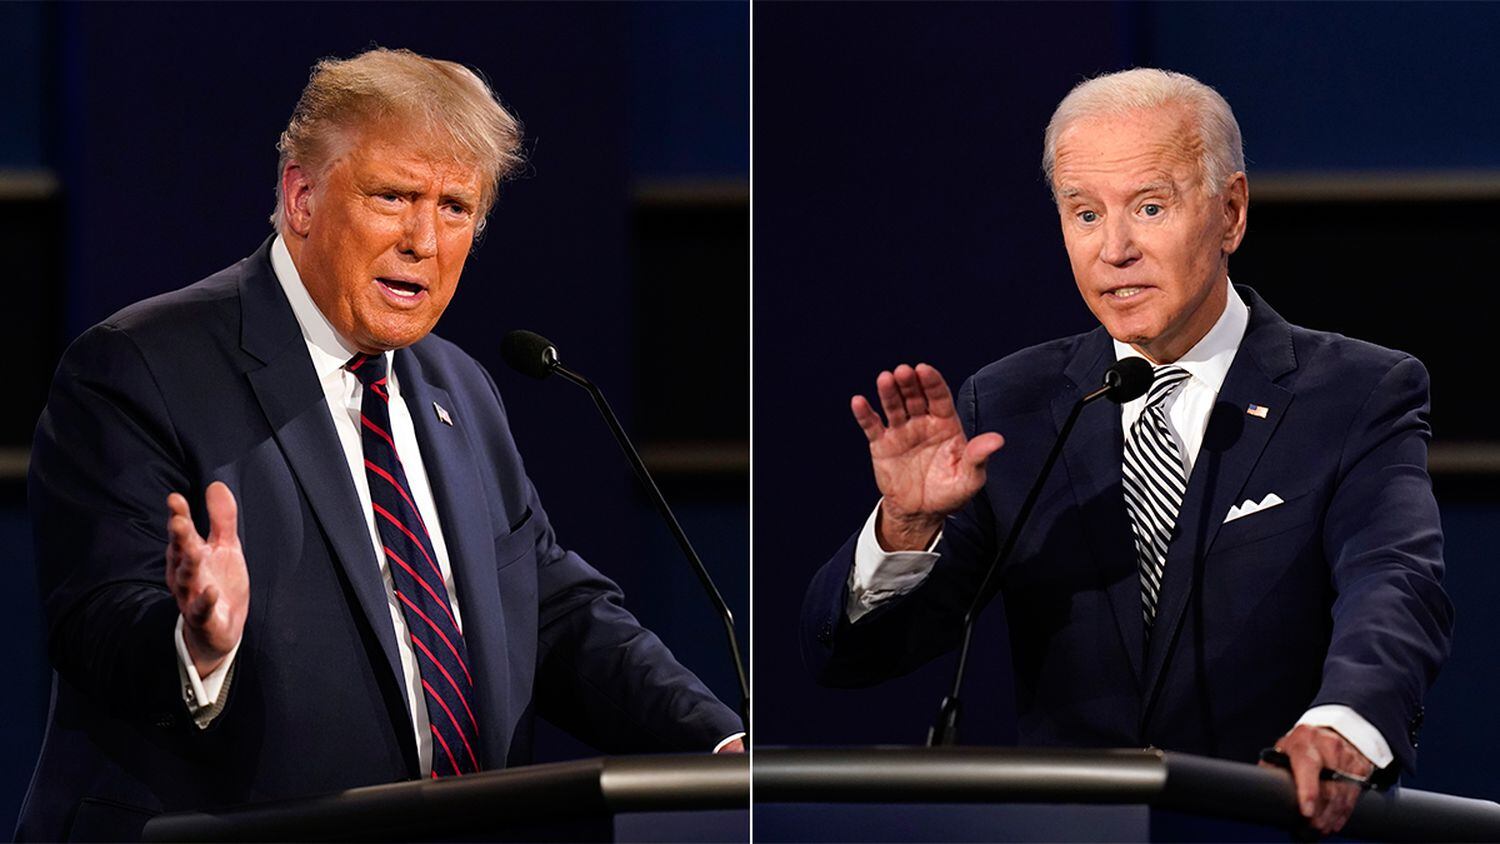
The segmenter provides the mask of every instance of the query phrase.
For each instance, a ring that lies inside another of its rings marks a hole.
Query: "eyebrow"
[[[1137,197],[1143,194],[1152,193],[1164,193],[1168,195],[1175,195],[1177,191],[1175,183],[1168,180],[1158,180],[1147,183],[1136,188],[1132,193],[1132,197]]]

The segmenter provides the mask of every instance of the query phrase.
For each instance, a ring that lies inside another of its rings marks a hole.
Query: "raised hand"
[[[924,363],[912,367],[904,364],[891,371],[881,372],[875,382],[886,425],[862,395],[851,398],[851,411],[868,439],[876,481],[883,497],[877,529],[880,543],[887,550],[913,550],[924,548],[940,528],[945,517],[965,504],[984,484],[986,460],[1005,442],[998,433],[983,433],[970,440],[964,434],[948,386],[938,370]]]
[[[187,499],[179,493],[171,493],[167,499],[169,540],[166,550],[166,582],[175,597],[184,621],[184,639],[199,676],[207,676],[219,666],[241,638],[249,604],[248,572],[237,530],[237,506],[233,495],[223,482],[213,482],[204,493],[210,524],[210,533],[206,540],[195,532]]]

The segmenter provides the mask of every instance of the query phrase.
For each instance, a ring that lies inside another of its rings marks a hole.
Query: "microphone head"
[[[1117,362],[1106,371],[1103,382],[1109,389],[1106,395],[1110,400],[1118,404],[1124,404],[1146,394],[1155,376],[1154,369],[1148,361],[1139,357],[1127,357]]]
[[[556,350],[552,343],[544,337],[534,332],[526,330],[513,330],[505,335],[501,344],[501,355],[509,367],[532,378],[543,379],[552,374],[554,368],[559,362]]]

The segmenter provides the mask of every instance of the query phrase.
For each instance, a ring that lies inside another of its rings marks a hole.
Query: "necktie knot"
[[[1170,365],[1153,367],[1154,377],[1148,392],[1145,410],[1160,406],[1175,390],[1179,386],[1190,377],[1190,373],[1178,366]]]
[[[387,359],[385,354],[370,355],[358,353],[345,364],[346,369],[357,376],[361,382],[366,388],[385,379],[387,375]]]

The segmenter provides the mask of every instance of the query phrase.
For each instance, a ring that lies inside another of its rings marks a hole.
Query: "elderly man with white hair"
[[[196,284],[129,307],[88,331],[66,352],[37,431],[29,489],[55,682],[51,722],[16,834],[23,839],[127,840],[155,813],[331,791],[404,779],[454,776],[526,762],[535,718],[540,714],[605,751],[709,751],[739,746],[740,721],[625,610],[617,586],[559,543],[521,462],[496,385],[472,357],[429,333],[450,301],[499,183],[519,163],[520,127],[474,71],[406,51],[375,49],[351,59],[318,62],[282,137],[274,234],[250,257]]]
[[[1366,778],[1413,769],[1424,694],[1449,651],[1453,609],[1442,589],[1442,534],[1427,467],[1428,373],[1409,355],[1288,323],[1249,287],[1231,285],[1227,266],[1245,234],[1249,194],[1238,124],[1221,95],[1188,75],[1138,68],[1085,81],[1062,100],[1045,132],[1043,160],[1076,284],[1100,328],[1014,353],[973,374],[954,397],[937,369],[923,363],[879,373],[876,386],[884,420],[861,395],[852,399],[853,415],[867,437],[880,499],[866,524],[813,579],[803,611],[803,649],[824,684],[859,687],[907,672],[957,645],[963,617],[1071,408],[1121,358],[1143,357],[1155,371],[1150,391],[1118,409],[1085,409],[1010,556],[990,584],[1003,600],[1010,630],[1021,741],[1039,745],[1146,746],[1252,761],[1261,753],[1291,766],[1304,816],[1322,833],[1341,829]]]

